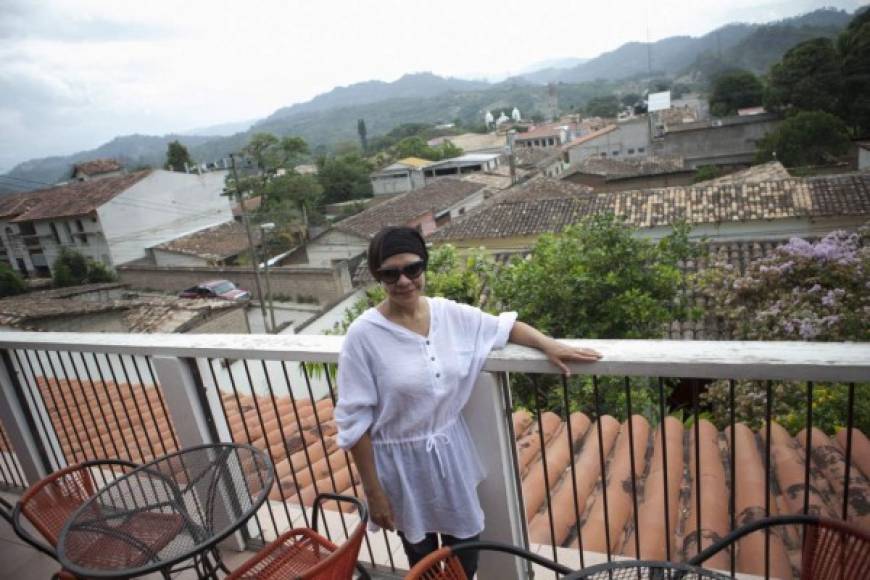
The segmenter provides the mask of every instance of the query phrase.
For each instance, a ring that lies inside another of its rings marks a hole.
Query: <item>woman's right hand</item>
[[[395,529],[395,524],[392,509],[389,500],[382,490],[378,490],[366,495],[370,518],[372,521],[380,527],[391,531]]]

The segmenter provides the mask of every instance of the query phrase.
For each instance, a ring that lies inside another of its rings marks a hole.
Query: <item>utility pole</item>
[[[235,184],[235,190],[237,202],[240,208],[243,223],[246,231],[249,244],[250,255],[261,312],[264,326],[266,333],[270,333],[266,315],[265,297],[262,291],[259,269],[259,265],[252,233],[248,216],[243,203],[242,194],[239,183],[234,154],[230,154],[232,172]]]

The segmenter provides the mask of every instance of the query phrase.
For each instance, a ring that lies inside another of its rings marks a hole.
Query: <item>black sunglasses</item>
[[[410,280],[416,279],[423,273],[426,268],[426,261],[419,260],[408,264],[400,268],[384,268],[377,270],[377,277],[379,281],[391,284],[397,283],[402,274]]]

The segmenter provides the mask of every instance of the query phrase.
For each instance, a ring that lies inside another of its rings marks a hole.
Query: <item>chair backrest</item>
[[[117,477],[114,472],[119,466],[128,469],[136,466],[130,462],[111,460],[94,460],[73,465],[53,473],[39,481],[26,491],[17,504],[20,511],[52,546],[56,546],[62,527],[75,510],[91,497],[103,486]],[[95,481],[94,469],[98,475]],[[104,466],[109,468],[108,474]]]
[[[815,526],[809,525],[805,526],[802,557],[801,577],[816,580],[840,580],[844,578],[870,578],[870,534],[856,527],[835,520],[820,519]]]
[[[738,540],[752,533],[769,528],[797,526],[802,532],[800,580],[839,580],[855,578],[870,578],[870,533],[859,528],[842,522],[809,515],[793,515],[763,518],[740,527],[730,533],[689,560],[688,563],[695,566],[703,566],[704,562],[716,554],[735,545]]]
[[[519,547],[504,543],[483,541],[466,542],[444,547],[429,554],[417,563],[405,576],[405,580],[468,580],[459,560],[458,554],[468,551],[492,551],[506,553],[523,559],[563,575],[571,573],[571,569]]]
[[[352,577],[367,527],[368,517],[367,509],[363,503],[353,497],[327,493],[322,493],[317,496],[313,505],[313,528],[317,531],[317,524],[321,501],[332,500],[351,503],[356,506],[359,521],[357,525],[345,541],[334,552],[300,576],[299,578],[325,580],[330,579],[341,580],[348,579]]]

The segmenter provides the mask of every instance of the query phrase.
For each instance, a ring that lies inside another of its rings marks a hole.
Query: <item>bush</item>
[[[21,276],[9,266],[0,262],[0,297],[6,297],[20,294],[26,292],[26,286]]]
[[[760,164],[776,159],[788,167],[820,165],[830,163],[850,150],[851,144],[848,129],[841,119],[831,114],[819,111],[799,112],[788,118],[776,129],[761,139],[755,161]]]
[[[814,244],[796,237],[778,248],[774,256],[754,260],[742,275],[726,263],[715,263],[697,278],[699,289],[707,297],[710,310],[735,339],[760,340],[868,341],[870,337],[870,250],[862,241],[870,232],[866,226],[858,233],[832,232]],[[840,384],[824,385],[815,386],[813,405],[813,424],[831,435],[846,425],[848,386]],[[773,402],[772,417],[793,434],[803,428],[806,420],[805,384],[776,381],[772,386]],[[738,381],[735,386],[735,418],[757,428],[762,426],[765,414],[767,384],[760,381]],[[730,387],[727,381],[718,381],[710,386],[701,399],[712,408],[713,421],[721,428],[728,424],[730,415]],[[870,432],[870,384],[856,384],[855,425],[866,433]]]
[[[56,287],[62,287],[94,283],[111,282],[116,279],[115,274],[104,264],[87,257],[75,251],[64,248],[53,264],[53,282]]]

